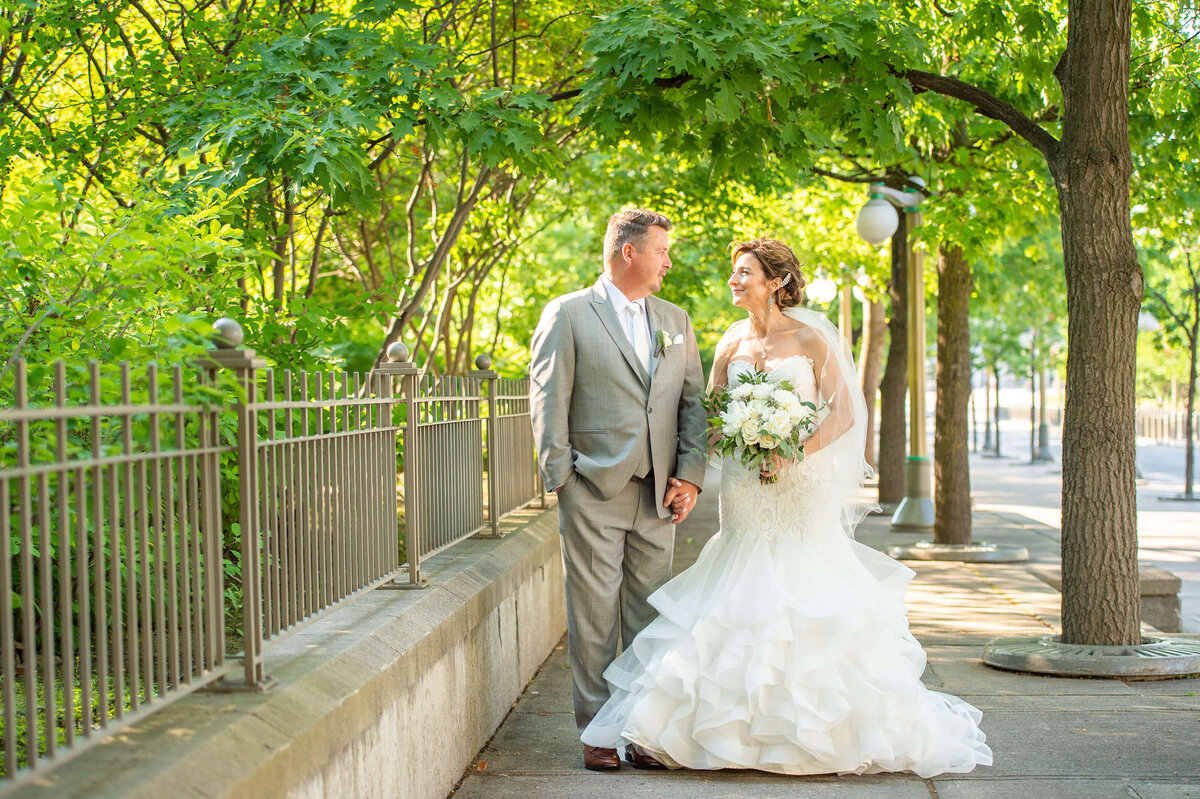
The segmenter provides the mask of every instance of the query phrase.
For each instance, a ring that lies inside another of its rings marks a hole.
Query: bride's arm
[[[731,355],[736,351],[737,339],[727,333],[718,343],[714,353],[713,363],[706,388],[710,392],[726,387],[728,378],[728,366]]]
[[[714,353],[713,364],[707,385],[707,392],[712,392],[726,387],[728,380],[728,366],[731,356],[737,350],[738,337],[733,334],[732,326],[718,343]],[[710,431],[708,438],[708,456],[713,455],[713,447],[720,436],[716,431]]]

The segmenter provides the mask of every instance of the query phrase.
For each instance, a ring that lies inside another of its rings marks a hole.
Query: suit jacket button
[[[649,414],[653,412],[652,411],[653,409],[648,407],[647,409],[647,413]]]

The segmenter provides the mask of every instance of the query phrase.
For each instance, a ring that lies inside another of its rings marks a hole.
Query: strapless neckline
[[[811,366],[813,362],[811,358],[805,355],[791,355],[782,359],[772,368],[764,372],[768,377],[782,369],[793,360],[799,360],[808,361]],[[745,371],[759,371],[756,365],[752,362],[742,359],[732,359],[727,366],[727,376],[735,373],[739,373],[744,370],[734,367],[739,364],[745,365]]]

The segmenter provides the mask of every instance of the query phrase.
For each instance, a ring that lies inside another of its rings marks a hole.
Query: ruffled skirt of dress
[[[921,682],[925,653],[909,632],[902,597],[913,574],[907,567],[838,533],[827,536],[719,534],[708,543],[697,562],[650,597],[660,614],[606,670],[612,696],[582,735],[584,743],[605,747],[635,742],[670,766],[697,769],[746,768],[787,774],[913,772],[923,777],[944,773],[964,773],[993,761],[979,726],[980,711],[956,697],[928,690]]]

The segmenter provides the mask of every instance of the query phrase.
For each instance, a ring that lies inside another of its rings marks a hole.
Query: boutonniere
[[[664,329],[658,329],[655,334],[657,345],[655,356],[658,357],[665,356],[673,344],[682,344],[684,341],[684,337],[681,333],[673,335]]]

